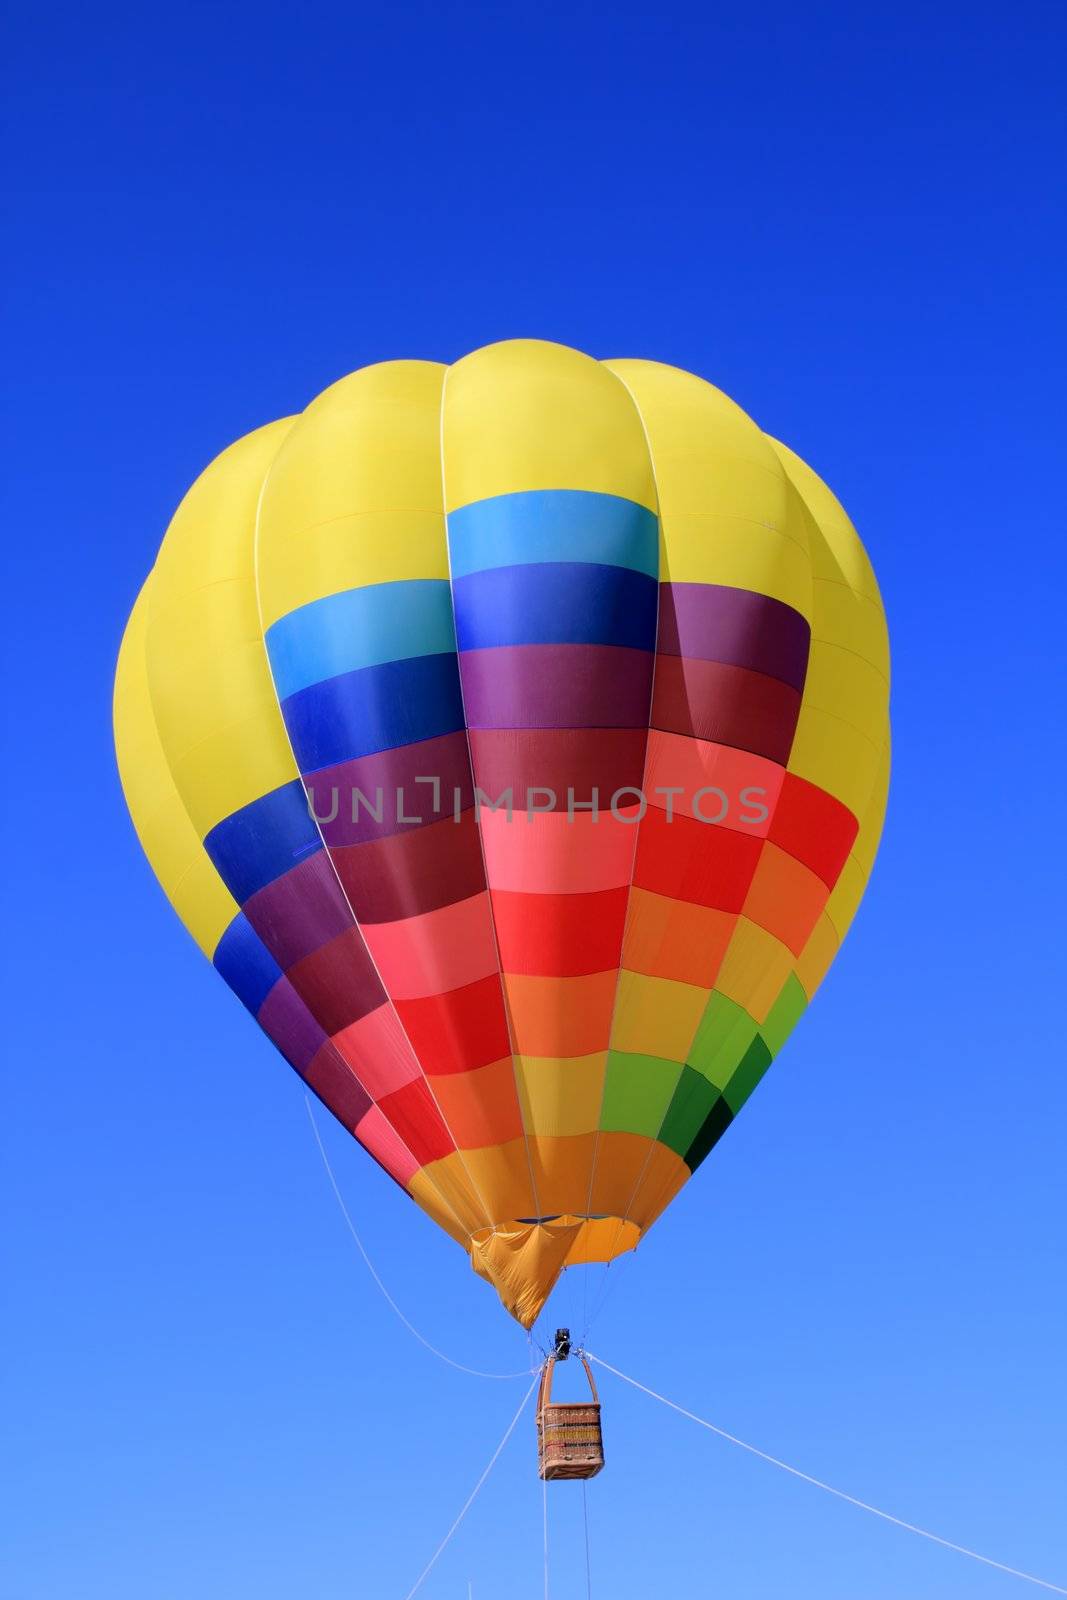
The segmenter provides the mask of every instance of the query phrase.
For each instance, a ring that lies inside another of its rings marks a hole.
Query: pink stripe
[[[405,920],[363,925],[362,932],[386,990],[396,1000],[420,998],[445,993],[483,978],[498,970],[488,891]]]
[[[488,881],[492,889],[539,893],[577,893],[623,887],[630,883],[637,833],[637,806],[620,807],[620,813],[635,820],[622,822],[605,809],[595,821],[590,812],[576,812],[572,820],[566,812],[536,813],[528,820],[525,811],[515,811],[510,822],[505,811],[482,810],[480,820]]]
[[[400,1184],[406,1185],[419,1169],[419,1165],[377,1107],[372,1107],[357,1124],[354,1131],[357,1138],[363,1145]]]
[[[371,1097],[376,1101],[420,1077],[421,1071],[402,1027],[392,1006],[387,1004],[379,1007],[346,1027],[334,1036],[334,1043],[341,1054],[351,1065]]]
[[[667,811],[669,797],[676,814],[694,817],[694,798],[701,789],[718,789],[726,797],[727,809],[719,825],[755,837],[767,837],[784,778],[784,767],[769,759],[729,746],[651,729],[648,740],[645,788],[649,804]],[[700,798],[700,820],[716,818],[724,802],[713,793]],[[671,797],[655,791],[671,787],[684,791]],[[761,808],[767,814],[759,819]]]

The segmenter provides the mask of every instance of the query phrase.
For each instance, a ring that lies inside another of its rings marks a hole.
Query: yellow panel
[[[817,640],[836,645],[872,665],[888,684],[890,675],[890,663],[887,631],[884,614],[879,604],[851,590],[841,582],[815,577],[813,583],[815,614],[814,633]]]
[[[475,1190],[460,1153],[454,1151],[420,1169],[422,1177],[444,1201],[468,1236],[487,1225],[487,1208]]]
[[[643,1231],[647,1230],[673,1199],[691,1176],[691,1172],[680,1156],[658,1141],[654,1146],[638,1188],[629,1207],[631,1217]]]
[[[196,942],[209,958],[238,908],[203,849],[177,792],[163,753],[152,708],[144,656],[150,577],[133,608],[120,651],[114,689],[114,721],[117,759],[125,798],[143,849],[168,899]]]
[[[616,1217],[595,1217],[585,1222],[568,1251],[566,1261],[567,1268],[586,1264],[608,1262],[635,1248],[640,1239],[640,1230],[635,1223],[625,1221]]]
[[[823,980],[839,949],[840,941],[828,915],[825,911],[820,916],[815,928],[795,966],[796,975],[810,1001]]]
[[[844,509],[829,488],[803,460],[784,444],[768,437],[768,441],[781,460],[786,471],[810,510],[826,542],[827,553],[812,552],[817,577],[833,576],[873,602],[878,612],[882,610],[881,597],[873,569],[863,545]]]
[[[598,1124],[602,1100],[607,1057],[606,1051],[582,1057],[554,1059],[517,1056],[515,1064],[524,1124],[528,1134],[569,1135],[595,1132]]]
[[[837,717],[808,704],[806,698],[802,705],[788,765],[790,771],[825,790],[843,803],[858,818],[863,815],[877,778],[880,765],[884,727],[878,727],[873,737],[868,737]]]
[[[622,360],[605,363],[629,389],[641,413],[652,454],[661,513],[661,560],[663,576],[671,581],[719,583],[771,594],[810,617],[811,593],[807,547],[810,519],[775,453],[755,423],[738,406],[710,384],[679,369],[651,362]]]
[[[712,583],[763,593],[793,608],[810,621],[812,606],[812,588],[807,550],[789,536],[771,527],[738,517],[678,514],[665,518],[661,538],[661,577],[662,581]]]
[[[463,1164],[470,1182],[483,1200],[490,1224],[496,1224],[516,1218],[536,1215],[539,1201],[531,1179],[531,1168],[526,1139],[517,1138],[500,1145],[483,1147],[462,1152]]]
[[[407,1184],[407,1189],[416,1203],[434,1222],[459,1243],[466,1245],[469,1233],[448,1208],[427,1174],[430,1169],[426,1168],[415,1172]]]
[[[656,1142],[647,1136],[620,1132],[602,1132],[597,1136],[588,1207],[584,1199],[579,1210],[594,1215],[625,1216],[632,1198],[656,1146]]]
[[[531,340],[516,340],[488,346],[463,358],[449,370],[445,389],[442,437],[448,510],[497,495],[543,489],[582,490],[622,496],[656,511],[655,489],[641,422],[626,390],[601,364],[566,346]]]
[[[367,367],[345,378],[318,397],[296,423],[270,469],[263,491],[258,517],[257,572],[264,628],[291,611],[318,598],[369,584],[415,578],[448,578],[448,564],[441,480],[441,397],[445,368],[432,362],[398,361]]]
[[[758,1022],[764,1022],[794,965],[792,953],[775,937],[742,915],[717,977],[715,987],[747,1012]]]
[[[298,775],[276,701],[261,636],[253,573],[255,511],[263,478],[291,424],[287,419],[246,436],[216,459],[187,494],[171,524],[161,549],[152,588],[146,650],[150,688],[161,742],[186,809],[202,838],[224,817]],[[227,578],[207,581],[204,573],[226,571]]]
[[[618,974],[618,989],[610,1048],[621,1052],[658,1057],[684,1063],[707,1003],[709,990],[667,978],[649,976],[624,969]]]
[[[591,1132],[571,1136],[531,1135],[529,1145],[541,1215],[556,1215],[568,1212],[578,1216],[586,1213],[594,1155],[601,1135]]]
[[[883,674],[867,661],[852,652],[829,643],[815,641],[811,650],[804,690],[804,703],[834,714],[870,738],[873,730],[885,728],[888,715],[888,684]]]

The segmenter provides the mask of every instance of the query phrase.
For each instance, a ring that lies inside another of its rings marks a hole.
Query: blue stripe
[[[309,812],[306,794],[299,780],[294,780],[250,803],[216,825],[204,840],[205,849],[232,895],[242,905],[257,891],[321,848],[322,844],[316,825]]]
[[[281,969],[243,914],[239,913],[224,931],[214,952],[213,965],[247,1009],[255,1016],[269,993],[283,974]]]
[[[607,494],[575,490],[538,490],[509,494],[469,504],[447,515],[450,568],[453,579],[493,567],[558,561],[587,562],[628,568],[657,579],[659,575],[658,519],[650,510],[629,500]]]
[[[304,688],[340,674],[397,660],[455,650],[449,583],[445,578],[375,584],[328,596],[308,604],[280,619],[267,630],[266,642],[278,697],[283,700]]]
[[[338,676],[298,692],[282,703],[282,711],[298,765],[304,774],[345,761],[461,730],[464,726],[457,657],[453,652],[395,661]]]
[[[496,646],[555,643],[604,644],[653,650],[655,645],[659,587],[654,579],[629,569],[578,563],[546,563],[533,566],[501,567],[473,574],[453,582],[453,599],[459,650],[465,651]]]

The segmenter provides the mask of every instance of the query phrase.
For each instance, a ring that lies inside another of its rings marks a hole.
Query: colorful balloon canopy
[[[813,472],[704,380],[645,360],[598,362],[561,345],[519,340],[478,350],[450,367],[415,360],[381,363],[341,379],[302,412],[241,438],[206,469],[179,507],[128,624],[117,671],[114,724],[123,786],[142,845],[178,916],[284,1057],[383,1169],[464,1248],[516,1317],[529,1327],[563,1267],[630,1251],[729,1127],[808,1004],[855,913],[876,852],[888,785],[888,644],[873,569],[843,509]]]

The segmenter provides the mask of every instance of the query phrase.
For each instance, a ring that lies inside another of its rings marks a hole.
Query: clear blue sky
[[[868,543],[886,595],[895,652],[896,769],[885,844],[859,921],[818,1001],[736,1126],[619,1277],[590,1342],[610,1360],[772,1452],[950,1538],[1067,1584],[1063,1512],[1065,1433],[1062,761],[1063,499],[1053,415],[1063,390],[1056,185],[1065,143],[1054,103],[1065,42],[1052,5],[795,6],[268,4],[20,7],[5,52],[14,225],[3,253],[15,318],[5,491],[7,783],[3,1139],[6,1157],[9,1479],[3,1600],[401,1600],[493,1448],[522,1390],[450,1373],[409,1338],[370,1284],[334,1207],[304,1116],[301,1087],[189,942],[140,858],[118,789],[110,738],[110,677],[124,619],[178,498],[218,449],[363,363],[401,355],[449,359],[500,336],[531,335],[688,366],[721,386],[833,483]],[[590,1487],[595,1593],[618,1600],[697,1593],[747,1600],[979,1600],[1028,1590],[817,1494],[606,1379],[608,1471]],[[461,1256],[323,1117],[339,1179],[389,1286],[434,1341],[478,1366],[521,1366],[525,1344]],[[430,1599],[540,1600],[541,1501],[529,1418],[424,1593]],[[551,1496],[554,1600],[584,1596],[578,1489],[560,1485]]]

